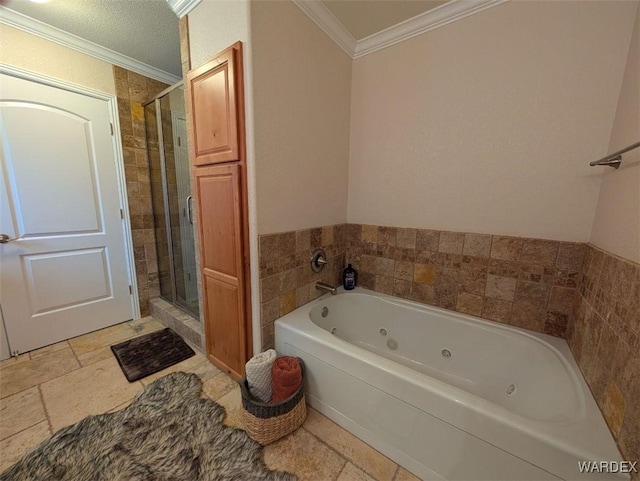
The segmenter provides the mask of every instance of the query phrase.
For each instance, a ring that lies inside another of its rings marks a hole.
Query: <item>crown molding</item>
[[[353,58],[356,51],[356,40],[351,34],[324,4],[316,0],[290,0],[303,12],[340,47],[351,57]]]
[[[110,101],[116,98],[116,95],[73,83],[65,80],[49,76],[0,61],[0,73],[50,86],[91,97],[106,101]]]
[[[99,59],[171,85],[180,81],[182,79],[169,73],[84,39],[29,17],[6,7],[0,6],[0,23],[10,26],[52,42],[56,43]]]
[[[201,0],[167,0],[170,7],[179,18],[181,18],[189,13],[197,6],[203,1]]]
[[[507,0],[452,0],[447,3],[374,34],[358,40],[353,58],[357,58],[401,42],[426,32],[440,27],[506,2]]]
[[[456,21],[484,10],[503,3],[509,0],[452,0],[440,6],[357,41],[323,3],[317,0],[290,0],[301,10],[321,29],[341,47],[351,58],[355,59],[409,39],[413,37]]]

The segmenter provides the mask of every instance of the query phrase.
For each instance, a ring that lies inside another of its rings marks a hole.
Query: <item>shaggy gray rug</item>
[[[155,381],[136,397],[130,406],[118,412],[88,417],[74,425],[62,429],[13,466],[0,475],[0,481],[239,481],[263,480],[268,481],[296,481],[296,477],[288,473],[271,471],[264,465],[261,446],[249,438],[245,431],[224,426],[222,422],[225,414],[224,408],[209,399],[200,398],[202,383],[196,375],[181,372],[168,375]]]

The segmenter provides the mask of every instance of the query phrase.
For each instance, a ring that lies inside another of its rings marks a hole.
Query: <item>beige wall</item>
[[[289,1],[269,2],[251,3],[251,34],[252,38],[255,118],[255,143],[258,233],[265,234],[342,223],[346,221],[348,174],[351,71],[351,59],[301,11]]]
[[[60,45],[0,23],[0,61],[15,66],[38,73],[115,95],[115,83],[111,64]]]
[[[249,42],[249,2],[245,0],[204,0],[188,15],[191,67],[196,68],[212,58],[216,54],[238,41]]]
[[[623,162],[617,171],[607,167],[597,167],[603,175],[591,236],[591,243],[607,251],[640,263],[640,148],[623,155]],[[640,7],[636,15],[635,27],[628,56],[627,63],[610,140],[608,152],[614,152],[640,140]]]
[[[587,166],[590,160],[606,155],[635,14],[636,2],[509,2],[354,61],[353,67],[348,221],[352,223],[377,224],[520,236],[584,242],[589,240],[600,184],[600,172]]]

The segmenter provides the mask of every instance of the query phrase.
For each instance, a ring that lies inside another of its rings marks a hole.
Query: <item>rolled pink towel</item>
[[[276,358],[272,366],[272,396],[271,403],[277,403],[283,401],[293,395],[302,383],[302,372],[300,364],[297,358],[288,356]]]

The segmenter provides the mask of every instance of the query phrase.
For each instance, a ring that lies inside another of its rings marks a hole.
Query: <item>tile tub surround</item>
[[[346,260],[352,263],[359,273],[359,285],[378,292],[412,300],[559,337],[564,337],[572,311],[585,250],[585,244],[516,237],[370,225],[350,224]]]
[[[616,256],[588,244],[585,254],[582,275],[574,308],[574,314],[567,331],[567,338],[569,345],[625,459],[632,461],[640,461],[640,265]],[[636,472],[631,478],[637,481],[640,477]]]
[[[140,309],[142,317],[149,315],[149,299],[159,296],[158,271],[151,199],[151,187],[143,107],[142,103],[168,87],[168,85],[117,66],[113,66],[124,160],[125,176],[131,225]]]
[[[586,248],[586,244],[516,237],[355,224],[342,224],[259,236],[261,321],[264,350],[273,344],[273,321],[322,294],[315,289],[315,281],[320,280],[336,285],[341,284],[341,271],[349,261],[358,272],[358,284],[368,289],[564,338],[574,303]],[[314,274],[309,267],[311,252],[322,245],[331,264],[320,274]]]
[[[274,321],[279,318],[323,294],[315,288],[316,281],[322,281],[336,286],[341,284],[341,274],[345,264],[345,255],[348,224],[340,224],[259,236],[261,322],[262,338],[262,350],[272,348],[274,344]],[[325,249],[328,265],[319,273],[314,273],[310,266],[310,260],[314,251],[319,248]]]

